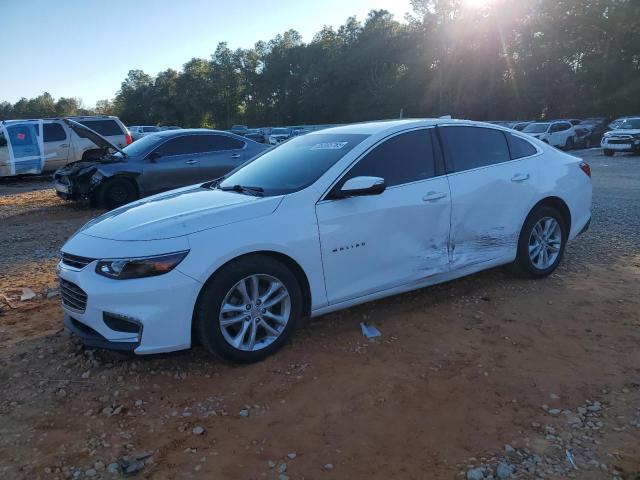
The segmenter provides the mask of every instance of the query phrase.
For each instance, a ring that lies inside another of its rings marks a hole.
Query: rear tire
[[[572,137],[571,137],[566,140],[565,147],[566,150],[570,150],[574,149],[574,141]]]
[[[518,242],[516,259],[510,267],[511,271],[518,275],[531,278],[541,278],[549,275],[557,268],[563,256],[568,236],[568,227],[564,218],[558,210],[550,206],[542,205],[532,210],[525,221]],[[548,225],[549,231],[544,231]]]
[[[226,361],[242,363],[250,363],[262,360],[281,348],[298,326],[302,315],[303,296],[301,288],[295,275],[282,263],[268,256],[255,254],[243,257],[223,266],[204,286],[199,296],[194,312],[194,332],[201,345],[210,353]],[[267,305],[281,297],[284,299],[273,306]],[[281,285],[269,295],[272,285]],[[251,282],[254,277],[259,279],[256,287]],[[242,298],[242,290],[237,287],[242,284],[246,295]],[[237,345],[231,344],[236,338],[240,340]],[[223,321],[227,321],[227,326],[223,326]],[[258,293],[254,293],[255,287]]]
[[[604,149],[603,152],[605,156],[610,157],[614,156],[615,152],[614,150],[606,149]]]
[[[100,186],[97,195],[97,202],[102,208],[113,209],[138,199],[139,195],[136,187],[131,180],[123,178],[113,178],[108,180]]]

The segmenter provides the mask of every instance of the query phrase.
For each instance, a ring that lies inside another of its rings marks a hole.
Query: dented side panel
[[[329,303],[335,303],[423,279],[449,270],[448,246],[451,203],[447,177],[438,177],[432,179],[389,188],[380,195],[367,196],[320,202],[316,209],[326,287]],[[440,197],[429,201],[424,198]]]
[[[501,260],[505,263],[515,260],[519,231],[532,205],[536,202],[539,195],[536,185],[539,178],[539,165],[540,157],[529,158],[452,174],[449,177],[453,202],[451,222],[451,242],[450,246],[452,270],[485,262]]]

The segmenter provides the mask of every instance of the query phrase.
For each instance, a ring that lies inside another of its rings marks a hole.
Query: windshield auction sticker
[[[327,142],[323,143],[320,143],[315,145],[310,148],[310,150],[335,150],[342,149],[349,142]]]

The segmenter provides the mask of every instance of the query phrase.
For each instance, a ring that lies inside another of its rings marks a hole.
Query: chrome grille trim
[[[81,313],[85,311],[87,302],[87,294],[79,287],[75,284],[64,279],[60,278],[60,292],[63,304],[67,307]]]
[[[79,256],[66,253],[62,252],[62,262],[63,264],[72,268],[80,270],[84,268],[89,264],[95,260],[95,259],[84,257]]]

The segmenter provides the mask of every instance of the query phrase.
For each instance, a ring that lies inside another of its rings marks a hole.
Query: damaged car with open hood
[[[54,175],[54,186],[58,195],[68,200],[85,200],[108,209],[112,209],[146,196],[220,177],[261,153],[269,147],[231,133],[205,129],[166,130],[148,135],[122,149],[113,144],[93,130],[73,120],[65,119],[66,124],[75,131],[89,138],[107,153],[95,160],[74,162],[56,171]]]

